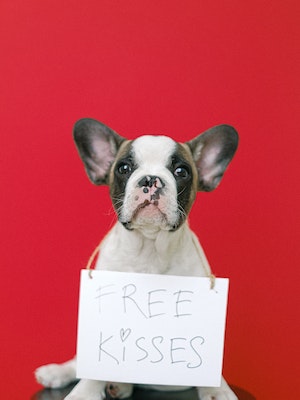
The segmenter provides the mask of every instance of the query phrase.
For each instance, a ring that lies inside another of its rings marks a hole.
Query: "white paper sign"
[[[214,290],[210,288],[210,279],[190,277],[98,271],[93,271],[91,280],[87,270],[82,270],[81,277],[78,330],[77,355],[77,377],[116,382],[126,382],[144,384],[156,384],[194,386],[220,386],[223,356],[223,352],[228,286],[228,279],[216,279]]]

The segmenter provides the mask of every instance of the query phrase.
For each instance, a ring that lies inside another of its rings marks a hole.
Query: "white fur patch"
[[[171,155],[175,152],[176,146],[176,142],[170,138],[165,136],[153,136],[145,135],[147,136],[142,136],[135,140],[133,144],[133,148],[137,164],[142,168],[152,169],[159,172],[159,167],[165,167]],[[152,174],[155,175],[155,173]]]

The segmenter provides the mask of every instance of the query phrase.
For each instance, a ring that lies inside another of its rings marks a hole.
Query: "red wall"
[[[248,390],[260,399],[279,399],[299,395],[298,375],[299,333],[299,199],[298,181],[299,161],[299,77],[299,1],[204,1],[200,0],[132,1],[92,0],[80,1],[1,0],[0,12],[1,46],[0,79],[1,144],[0,151],[1,202],[1,276],[0,280],[1,350],[1,392],[9,399],[26,399],[39,389],[31,373],[36,366],[51,361],[64,361],[75,352],[77,300],[80,269],[84,267],[90,254],[114,220],[107,189],[94,187],[88,182],[72,141],[72,125],[79,118],[88,116],[100,119],[124,136],[132,138],[141,133],[167,134],[183,141],[218,123],[234,124],[240,134],[240,148],[220,187],[211,194],[200,194],[192,212],[191,225],[199,236],[216,275],[230,277],[230,295],[227,325],[224,372],[229,382]]]

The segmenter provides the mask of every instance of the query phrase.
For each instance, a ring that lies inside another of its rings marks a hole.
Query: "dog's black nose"
[[[151,187],[153,186],[157,188],[160,188],[164,187],[164,183],[163,182],[158,176],[152,175],[148,175],[144,177],[138,182],[138,186],[141,187]]]

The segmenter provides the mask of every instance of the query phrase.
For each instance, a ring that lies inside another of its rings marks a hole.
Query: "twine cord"
[[[102,242],[100,242],[96,248],[94,250],[88,261],[86,268],[89,272],[89,276],[91,280],[92,278],[92,271],[91,267],[96,256],[99,252],[101,245]]]
[[[196,238],[194,233],[192,233],[192,237],[194,245],[196,249],[201,262],[205,270],[207,277],[209,277],[210,281],[210,289],[213,290],[215,286],[216,277],[215,276],[212,272],[207,259],[201,246],[199,242]]]
[[[210,290],[214,289],[215,285],[216,278],[214,274],[212,274],[208,261],[204,254],[202,247],[201,247],[199,242],[196,238],[194,234],[192,234],[192,239],[200,260],[205,270],[207,277],[209,277],[210,281]],[[91,280],[92,278],[92,271],[91,267],[97,254],[99,253],[102,241],[101,241],[94,250],[89,259],[86,268],[89,272],[89,276]]]

